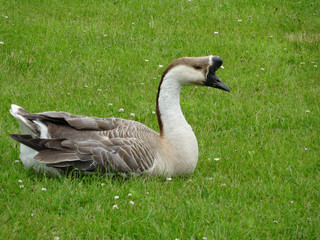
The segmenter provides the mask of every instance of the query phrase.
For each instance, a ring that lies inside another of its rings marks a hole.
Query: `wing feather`
[[[58,150],[52,149],[47,149],[40,151],[34,158],[34,159],[47,164],[52,164],[61,162],[72,161],[77,161],[78,159],[77,154],[74,152],[66,152]]]
[[[112,118],[105,118],[85,117],[71,114],[64,112],[48,112],[32,114],[26,112],[24,117],[31,121],[36,120],[41,121],[48,126],[49,135],[52,139],[42,139],[38,137],[34,138],[30,135],[11,135],[14,139],[34,149],[39,153],[33,158],[51,167],[62,169],[71,168],[90,172],[99,170],[105,172],[124,172],[122,173],[134,172],[141,173],[151,168],[155,158],[154,144],[159,134],[142,124],[134,121],[111,117]]]

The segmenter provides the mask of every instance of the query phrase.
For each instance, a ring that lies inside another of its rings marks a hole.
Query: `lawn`
[[[275,1],[236,0],[131,1],[127,0],[99,1],[58,1],[22,0],[18,1],[2,1],[0,5],[0,118],[0,223],[2,227],[0,239],[206,239],[320,239],[320,4],[316,1]],[[158,85],[163,71],[172,60],[184,56],[202,56],[219,55],[224,60],[223,68],[216,73],[231,89],[230,94],[216,89],[188,87],[183,89],[181,96],[182,109],[198,139],[200,155],[196,170],[192,175],[168,180],[164,178],[91,176],[64,175],[59,178],[33,172],[25,169],[19,160],[19,145],[7,135],[19,132],[17,123],[9,113],[10,104],[14,103],[34,112],[53,110],[98,117],[112,116],[136,120],[158,131],[157,119],[154,113]]]

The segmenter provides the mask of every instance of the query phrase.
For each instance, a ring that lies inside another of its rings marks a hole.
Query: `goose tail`
[[[39,131],[37,125],[33,122],[29,120],[25,117],[26,115],[30,114],[30,113],[18,105],[12,104],[11,107],[10,112],[13,117],[18,121],[20,129],[22,134],[27,134],[33,136],[31,137],[35,137],[39,136]]]
[[[48,172],[56,175],[60,175],[58,170],[51,167],[46,166],[45,164],[35,160],[34,158],[40,150],[34,147],[27,143],[26,136],[28,141],[35,138],[44,137],[42,132],[47,132],[45,130],[46,126],[41,122],[36,120],[36,121],[29,120],[26,116],[30,115],[30,113],[21,107],[12,103],[10,111],[11,115],[18,121],[20,130],[22,134],[11,134],[10,137],[17,141],[21,143],[20,146],[20,158],[23,164],[27,168],[32,168],[38,172]]]

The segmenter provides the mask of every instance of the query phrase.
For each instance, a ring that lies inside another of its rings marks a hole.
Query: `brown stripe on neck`
[[[167,72],[167,69],[166,69],[162,76],[160,83],[158,87],[157,99],[156,104],[156,111],[158,122],[160,134],[161,138],[163,135],[163,124],[161,119],[161,115],[159,107],[159,98],[161,86],[164,77]]]
[[[161,79],[160,83],[159,83],[157,96],[156,107],[156,111],[158,122],[160,132],[160,136],[162,137],[164,133],[163,132],[163,124],[161,118],[161,113],[159,107],[159,100],[160,92],[162,83],[164,79],[164,78],[169,71],[170,70],[175,66],[177,65],[176,61],[173,61],[166,69],[163,73]]]

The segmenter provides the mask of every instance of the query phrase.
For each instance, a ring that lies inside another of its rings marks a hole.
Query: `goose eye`
[[[197,70],[201,70],[202,68],[203,67],[197,65],[193,67]]]

